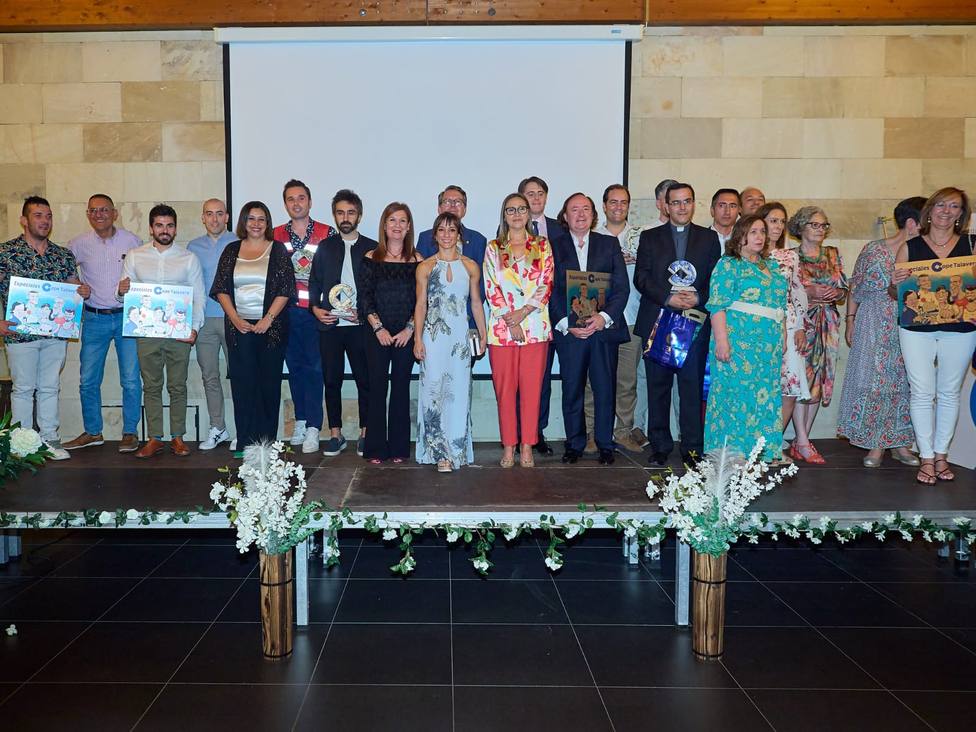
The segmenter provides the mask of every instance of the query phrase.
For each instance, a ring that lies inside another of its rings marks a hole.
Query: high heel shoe
[[[869,455],[863,458],[862,463],[865,468],[879,468],[882,462],[882,458],[878,457],[876,458]]]
[[[504,454],[499,463],[502,468],[511,468],[515,465],[514,454],[507,457]]]
[[[919,467],[921,463],[918,457],[910,452],[906,457],[893,448],[890,452],[892,458],[905,465],[913,467]]]
[[[528,455],[526,458],[526,451],[523,450],[520,455],[520,466],[524,468],[531,468],[535,467],[534,458],[531,447],[528,451]]]

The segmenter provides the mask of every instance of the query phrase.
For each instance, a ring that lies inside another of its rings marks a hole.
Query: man
[[[665,179],[658,183],[654,190],[656,206],[659,213],[658,217],[647,227],[648,229],[657,227],[668,223],[669,217],[668,206],[666,200],[666,193],[668,188],[678,182],[672,179]]]
[[[458,248],[461,254],[468,257],[476,262],[480,268],[483,264],[487,242],[486,237],[479,232],[463,225],[459,237]],[[444,213],[454,213],[462,222],[466,212],[466,206],[467,200],[466,193],[460,186],[450,185],[438,195],[438,215]],[[433,234],[433,230],[429,229],[419,233],[416,249],[425,258],[432,256],[437,252],[437,246]],[[472,303],[468,301],[468,310],[469,328],[476,328],[471,309]],[[484,286],[482,281],[481,285],[482,299],[484,298]]]
[[[225,364],[228,356],[224,327],[224,315],[222,307],[214,299],[207,297],[204,321],[196,340],[196,356],[200,368],[207,404],[210,427],[207,439],[199,444],[199,450],[210,450],[230,440],[225,421],[225,401],[219,364],[219,354],[223,349]],[[193,253],[199,260],[203,274],[205,293],[209,293],[215,277],[218,262],[226,245],[238,238],[227,229],[228,215],[225,203],[216,197],[204,201],[201,218],[207,233],[188,242],[187,250]]]
[[[630,288],[629,295],[623,312],[625,320],[630,327],[630,338],[619,345],[616,384],[614,441],[626,450],[639,453],[647,442],[643,430],[635,425],[635,415],[638,399],[638,381],[643,379],[643,369],[639,368],[643,350],[643,340],[634,334],[632,324],[636,323],[640,302],[640,293],[634,288]],[[617,238],[626,268],[628,283],[632,281],[636,264],[636,252],[641,232],[641,227],[628,225],[630,198],[629,190],[622,184],[615,184],[606,188],[603,195],[603,207],[606,218],[604,223],[596,232]],[[592,394],[588,388],[586,408],[587,421],[591,423],[594,412]]]
[[[191,331],[189,338],[143,337],[135,339],[145,392],[144,396],[149,440],[135,453],[137,458],[145,459],[161,453],[164,449],[162,392],[164,374],[170,401],[170,450],[179,457],[189,456],[190,451],[184,442],[187,396],[186,382],[190,350],[205,320],[205,294],[202,269],[196,255],[173,243],[177,232],[177,216],[175,210],[165,204],[157,204],[149,213],[151,241],[131,251],[125,260],[117,292],[119,302],[129,290],[132,282],[162,285],[182,285],[192,287]]]
[[[326,456],[337,456],[347,445],[342,433],[342,405],[341,392],[344,373],[344,355],[348,360],[357,387],[359,418],[359,438],[357,442],[357,454],[363,456],[368,405],[368,379],[365,349],[366,329],[356,309],[356,294],[359,290],[360,270],[365,254],[378,246],[377,242],[360,234],[358,228],[363,212],[362,200],[354,191],[344,189],[337,192],[332,200],[332,209],[339,236],[326,239],[318,248],[313,260],[309,283],[309,299],[311,311],[318,323],[326,405],[330,434],[323,451]],[[338,309],[330,296],[334,287],[345,285],[351,293],[351,308],[343,311]],[[367,337],[374,337],[371,331]]]
[[[617,238],[592,231],[596,223],[595,205],[586,194],[575,193],[565,202],[559,218],[568,230],[553,242],[555,272],[553,290],[549,303],[550,316],[554,324],[554,340],[559,357],[562,380],[562,404],[566,437],[563,463],[575,464],[582,455],[587,439],[583,410],[585,388],[588,378],[592,386],[595,403],[593,425],[600,464],[612,464],[614,460],[613,444],[614,398],[618,345],[630,339],[623,312],[630,290],[623,256]],[[609,290],[602,309],[588,318],[570,318],[567,300],[567,274],[570,270],[610,274]]]
[[[545,210],[549,188],[545,180],[537,176],[530,176],[520,182],[517,189],[519,193],[526,197],[530,210],[530,221],[528,227],[530,233],[546,238],[551,242],[565,233],[564,229],[556,219],[546,216]],[[540,399],[539,437],[534,449],[541,454],[552,455],[553,451],[545,439],[544,430],[548,426],[551,396],[551,375],[555,351],[554,345],[550,344]]]
[[[739,194],[741,205],[741,215],[745,216],[753,214],[766,203],[765,195],[761,190],[755,187],[746,187]]]
[[[695,206],[695,194],[691,184],[677,183],[668,188],[669,225],[645,231],[640,236],[634,282],[641,296],[635,333],[646,341],[663,307],[676,312],[695,310],[706,316],[693,341],[683,367],[677,372],[646,359],[649,425],[648,434],[652,452],[650,462],[663,467],[674,445],[668,421],[672,385],[677,375],[680,404],[679,420],[682,457],[688,465],[701,456],[703,441],[702,393],[710,332],[705,306],[708,298],[711,273],[719,258],[719,243],[715,232],[692,223]]]
[[[309,187],[301,181],[293,179],[284,184],[283,199],[290,221],[274,228],[274,239],[284,243],[292,259],[298,293],[297,301],[291,304],[288,309],[289,329],[285,358],[288,371],[288,379],[295,412],[295,423],[290,443],[295,446],[301,445],[304,453],[318,452],[323,420],[323,374],[319,343],[319,322],[309,310],[308,283],[314,257],[320,243],[337,232],[329,226],[315,221],[310,217],[312,199]]]
[[[724,247],[731,235],[732,229],[739,216],[741,202],[737,191],[729,188],[723,188],[716,191],[712,198],[710,209],[713,222],[710,228],[717,233],[720,247],[720,257],[724,252]]]
[[[0,336],[4,338],[7,360],[12,381],[11,400],[12,422],[27,428],[33,428],[36,402],[36,414],[39,433],[54,460],[70,459],[70,455],[61,445],[59,434],[59,410],[60,374],[66,360],[67,340],[58,338],[19,333],[10,329],[19,323],[0,319]],[[47,281],[80,284],[76,272],[76,260],[70,250],[53,244],[49,238],[53,228],[53,213],[47,200],[38,196],[29,196],[24,200],[20,222],[23,235],[0,245],[0,318],[6,311],[11,277],[15,276]],[[77,291],[83,298],[90,295],[90,287],[81,284]],[[21,321],[29,321],[31,317],[23,306]]]
[[[142,387],[136,345],[133,339],[123,337],[123,314],[115,295],[127,252],[143,244],[136,235],[115,225],[119,215],[111,197],[101,192],[89,197],[87,215],[92,230],[71,240],[68,245],[75,257],[81,280],[90,288],[90,295],[85,298],[79,359],[80,363],[80,396],[84,431],[77,437],[64,444],[65,449],[72,450],[104,444],[101,389],[109,346],[114,343],[122,395],[122,438],[118,448],[119,453],[135,452],[139,447],[136,431],[141,417]]]

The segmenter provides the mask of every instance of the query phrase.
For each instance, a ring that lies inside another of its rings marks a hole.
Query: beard
[[[343,234],[348,235],[356,229],[357,226],[358,225],[348,221],[343,221],[337,225],[338,230]]]
[[[158,235],[153,234],[153,239],[158,243],[163,246],[169,246],[175,238],[171,235],[163,233]]]

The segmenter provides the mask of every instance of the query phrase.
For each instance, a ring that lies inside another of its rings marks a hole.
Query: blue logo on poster
[[[41,287],[42,291],[47,292],[51,291],[51,285],[49,282],[45,282]]]
[[[943,268],[943,262],[936,260],[931,264],[931,269],[936,272],[940,272]]]
[[[159,295],[162,293],[162,289],[160,286],[156,286],[153,291],[155,295]]]

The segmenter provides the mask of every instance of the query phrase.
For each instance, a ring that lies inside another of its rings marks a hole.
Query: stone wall
[[[807,202],[824,206],[834,226],[830,239],[842,252],[849,272],[863,243],[881,235],[880,218],[889,216],[896,200],[951,184],[976,191],[976,32],[973,26],[940,27],[649,28],[633,53],[630,166],[636,222],[653,219],[652,187],[665,176],[692,181],[700,198],[697,221],[707,224],[709,195],[718,187],[756,185],[794,210]],[[64,241],[86,229],[85,201],[94,190],[109,192],[119,203],[122,225],[145,237],[149,207],[162,199],[174,205],[181,215],[180,242],[200,234],[199,201],[225,192],[221,52],[207,32],[0,35],[0,233],[17,234],[21,199],[32,192],[47,195],[55,208],[55,241]],[[64,434],[71,436],[79,429],[76,351],[65,369],[63,403]],[[490,381],[475,383],[476,435],[485,440],[497,436]],[[816,435],[833,435],[838,399],[817,421]],[[118,403],[114,371],[106,380],[105,403]],[[191,375],[191,401],[202,404],[198,377]],[[553,399],[554,426],[559,424],[558,388]]]

